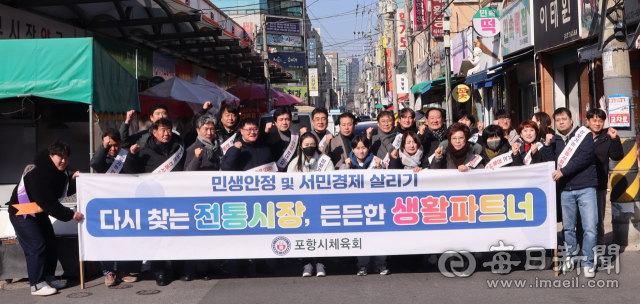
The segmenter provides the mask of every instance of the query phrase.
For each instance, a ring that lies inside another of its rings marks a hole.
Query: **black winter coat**
[[[502,145],[498,154],[498,156],[511,151],[511,145],[509,144],[507,139],[503,138],[502,139]],[[486,148],[486,144],[483,140],[480,144],[482,147],[482,151],[480,155],[484,158],[483,159],[484,164],[488,164],[491,160],[487,154],[486,152],[487,146]],[[522,161],[516,162],[516,158],[512,163],[502,166],[504,167],[517,166],[522,164]],[[515,156],[512,155],[513,158],[517,157],[519,154]]]
[[[557,188],[560,191],[565,191],[578,190],[590,187],[598,187],[595,151],[595,146],[592,134],[589,132],[586,136],[573,155],[571,159],[561,171],[564,176],[559,180],[559,184]],[[555,135],[550,145],[542,149],[545,159],[550,160],[557,160],[561,154],[566,145],[561,136]],[[570,134],[567,141],[568,142],[572,139],[579,128],[575,128]]]
[[[223,157],[220,166],[222,171],[245,171],[270,163],[274,161],[269,148],[265,145],[257,141],[253,143],[246,143],[240,135],[239,141],[242,142],[242,146],[239,150],[235,145],[228,149],[226,153]]]
[[[431,131],[429,128],[426,128],[425,134],[424,134],[420,137],[422,141],[422,145],[424,150],[427,155],[431,156],[435,151],[437,149],[441,142]],[[448,138],[444,137],[443,141],[447,139]]]
[[[157,145],[153,136],[150,136],[147,141],[146,145],[136,154],[129,153],[124,165],[124,169],[132,173],[151,173],[180,149],[180,143],[174,135],[169,143],[171,147],[168,153],[163,152]],[[176,172],[183,171],[186,155],[185,153],[171,172]]]
[[[204,151],[201,152],[201,158],[200,160],[195,157],[195,149],[200,148],[204,149],[204,144],[200,140],[196,139],[196,140],[186,151],[186,159],[184,167],[184,171],[220,171],[220,163],[222,156],[222,151],[218,145],[217,148],[214,152],[214,156],[212,162],[207,158]]]
[[[595,144],[595,150],[596,160],[595,158],[598,180],[598,189],[606,190],[608,186],[609,163],[609,159],[616,161],[621,161],[624,157],[624,153],[620,138],[618,135],[613,140],[608,133],[608,129],[603,129],[596,137]]]
[[[47,149],[39,151],[34,158],[35,168],[24,176],[24,183],[27,194],[31,202],[35,202],[45,212],[36,214],[36,218],[48,220],[49,215],[61,221],[67,222],[73,218],[74,211],[69,208],[62,205],[59,201],[69,182],[69,187],[67,193],[68,196],[75,193],[75,180],[73,179],[63,171],[59,171],[54,164],[50,157]],[[18,186],[17,184],[12,193],[10,200],[7,205],[19,204],[17,193]],[[15,216],[17,209],[9,206],[9,212],[10,216]]]
[[[110,168],[114,161],[114,157],[108,154],[108,150],[101,144],[99,144],[97,149],[90,161],[90,166],[98,173],[105,173]]]

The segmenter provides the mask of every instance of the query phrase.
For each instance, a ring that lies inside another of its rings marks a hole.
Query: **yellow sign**
[[[376,86],[375,85],[374,90],[380,90],[381,88],[381,86]]]
[[[318,72],[317,68],[312,68],[308,70],[309,84],[309,96],[314,97],[318,96],[318,92],[319,88],[318,83]]]
[[[470,88],[463,84],[459,84],[454,90],[453,95],[456,100],[461,103],[463,103],[469,100],[471,96]]]

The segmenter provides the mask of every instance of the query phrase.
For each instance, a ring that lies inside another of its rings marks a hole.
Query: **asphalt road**
[[[300,302],[317,303],[401,303],[448,302],[453,303],[490,302],[549,303],[558,301],[567,302],[595,303],[600,302],[636,302],[640,283],[640,254],[637,247],[630,247],[620,255],[620,273],[600,271],[594,280],[589,280],[574,273],[555,277],[553,270],[525,271],[521,267],[507,275],[492,274],[486,267],[467,278],[446,278],[432,264],[422,273],[398,273],[403,267],[398,258],[391,260],[390,268],[396,272],[387,276],[372,274],[362,277],[356,276],[355,259],[334,259],[327,261],[328,276],[323,278],[315,277],[301,278],[301,265],[295,264],[295,260],[289,260],[276,269],[275,277],[253,272],[251,278],[220,277],[210,281],[196,280],[190,282],[174,281],[169,286],[157,287],[151,275],[142,275],[142,281],[134,283],[120,283],[119,289],[107,288],[102,277],[95,277],[88,281],[85,289],[81,290],[77,281],[69,281],[70,286],[50,297],[35,297],[30,295],[27,280],[3,285],[0,291],[0,303],[223,303],[296,303]],[[496,283],[499,287],[490,287],[489,283]],[[235,269],[233,261],[228,268]],[[501,287],[511,282],[511,287]],[[552,287],[540,287],[547,283]],[[564,284],[570,287],[555,287]],[[516,281],[523,286],[516,287]],[[595,284],[592,289],[588,284]]]

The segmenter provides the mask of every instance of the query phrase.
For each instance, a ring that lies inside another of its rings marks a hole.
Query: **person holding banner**
[[[271,151],[271,155],[277,159],[276,164],[279,172],[287,171],[286,170],[290,162],[296,155],[300,135],[290,131],[292,116],[290,109],[286,107],[279,107],[274,110],[273,117],[276,128],[274,132],[272,123],[268,123],[265,128],[266,138],[266,144]]]
[[[14,188],[9,203],[9,218],[25,255],[30,286],[32,295],[41,296],[56,294],[58,289],[64,288],[66,284],[55,280],[55,273],[58,257],[56,236],[49,216],[66,223],[72,219],[78,222],[84,218],[82,214],[64,206],[59,202],[66,196],[75,193],[75,179],[80,172],[75,172],[71,178],[66,170],[71,152],[68,143],[56,142],[46,149],[39,151],[34,158],[34,165],[27,166],[18,185]]]
[[[520,166],[540,163],[545,161],[543,153],[538,150],[543,149],[544,144],[540,142],[540,133],[537,124],[530,120],[525,120],[520,125],[517,130],[524,144],[519,145],[518,153],[513,155],[513,166]]]
[[[611,127],[607,129],[602,129],[607,118],[606,113],[600,109],[595,108],[588,111],[586,116],[589,128],[593,134],[596,166],[598,179],[598,185],[596,190],[598,211],[597,240],[597,245],[605,245],[604,240],[604,217],[606,209],[606,196],[608,187],[609,161],[621,161],[624,157],[624,153],[621,141],[617,134],[617,130]]]
[[[481,155],[474,153],[468,140],[470,138],[471,134],[469,127],[461,123],[453,123],[448,129],[446,135],[449,143],[447,147],[438,147],[434,153],[434,159],[430,165],[430,169],[456,169],[461,172],[465,172],[474,169],[480,169],[484,168],[484,161]]]
[[[311,114],[312,122],[312,128],[310,131],[316,138],[318,142],[318,150],[322,153],[327,150],[326,148],[329,144],[334,135],[327,131],[328,123],[328,113],[326,109],[322,107],[318,107],[313,110]],[[301,135],[305,134],[308,131],[306,127],[300,128]]]
[[[562,271],[566,273],[573,270],[575,258],[579,251],[575,230],[578,216],[580,216],[584,233],[583,240],[581,265],[586,278],[595,278],[594,259],[594,248],[597,243],[597,225],[598,219],[596,191],[598,184],[595,156],[595,147],[592,133],[587,127],[575,127],[572,119],[571,112],[566,108],[562,107],[555,110],[553,115],[557,130],[556,135],[548,134],[545,141],[545,146],[542,150],[545,158],[549,160],[553,159],[557,161],[557,170],[552,173],[553,181],[559,181],[557,189],[560,193],[560,198],[562,210],[562,218],[564,238],[567,245],[567,257],[565,261],[561,261]]]
[[[199,117],[196,123],[197,138],[195,142],[188,148],[186,152],[185,171],[220,171],[220,161],[222,157],[222,153],[218,141],[215,137],[216,132],[215,127],[217,122],[214,116],[207,114]]]
[[[258,124],[256,120],[252,118],[245,118],[239,125],[241,136],[227,152],[222,158],[220,166],[221,171],[241,171],[260,170],[264,166],[274,162],[271,154],[271,150],[265,145],[258,141]],[[278,171],[273,165],[271,170],[260,172]]]
[[[447,139],[447,128],[444,127],[444,116],[442,110],[437,108],[430,108],[426,110],[426,127],[421,126],[423,137],[423,142],[424,150],[430,157],[435,151],[439,147],[440,143]]]
[[[497,124],[502,128],[503,132],[503,136],[508,140],[509,144],[515,143],[519,138],[517,131],[512,127],[510,114],[506,110],[502,109],[497,111],[495,115]]]
[[[394,150],[400,149],[402,134],[395,132],[394,125],[393,112],[389,111],[381,111],[377,118],[378,134],[371,136],[372,146],[371,148],[375,156],[383,160],[381,165],[385,168],[387,167],[390,160],[390,153]],[[367,129],[367,137],[369,137],[373,130],[373,126]]]
[[[554,134],[554,131],[552,127],[552,122],[551,118],[547,113],[543,112],[537,112],[532,116],[531,120],[535,122],[537,125],[539,130],[540,136],[540,142],[544,144],[546,138],[546,134]]]
[[[116,174],[120,172],[123,167],[124,161],[126,159],[127,151],[121,148],[121,140],[120,133],[116,130],[110,127],[102,136],[103,141],[102,145],[99,145],[90,162],[90,166],[98,173],[106,173],[109,171]],[[118,158],[116,166],[113,170],[109,170]],[[122,155],[119,159],[120,153]]]
[[[301,135],[297,155],[291,162],[288,167],[287,172],[315,172],[334,171],[334,167],[329,156],[324,154],[319,151],[319,146],[317,137],[312,132],[307,132]]]
[[[338,117],[340,134],[332,139],[326,153],[330,156],[335,168],[340,170],[340,168],[350,156],[352,149],[352,141],[354,137],[353,131],[356,124],[356,119],[354,115],[350,113],[343,113]]]
[[[495,125],[491,125],[484,129],[480,144],[484,148],[481,154],[484,160],[485,166],[490,169],[495,169],[501,167],[513,165],[513,157],[518,154],[520,146],[519,142],[509,143],[507,138],[503,137],[503,130],[501,126]]]
[[[414,131],[406,131],[403,136],[401,146],[399,150],[392,150],[391,157],[389,164],[389,169],[408,169],[413,170],[414,173],[417,173],[423,169],[429,167],[429,161],[428,156],[424,152],[420,138]]]

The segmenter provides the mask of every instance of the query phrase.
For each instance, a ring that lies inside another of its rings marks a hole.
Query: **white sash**
[[[432,163],[434,158],[435,158],[435,153],[433,153],[428,159],[430,164]]]
[[[509,152],[499,155],[492,160],[487,164],[485,168],[487,169],[491,169],[491,170],[502,167],[509,164],[513,162],[513,155],[512,151],[509,151]]]
[[[325,135],[319,143],[318,146],[318,150],[322,153],[324,152],[324,148],[326,144],[327,140],[327,136],[325,133]]]
[[[128,153],[126,150],[121,148],[119,153],[115,158],[112,164],[108,170],[107,170],[106,174],[118,174],[121,170],[126,159]]]
[[[227,150],[231,147],[233,146],[237,133],[234,133],[234,134],[223,143],[222,143],[221,147],[223,155],[226,154]]]
[[[179,162],[183,155],[184,151],[184,150],[181,144],[179,150],[170,157],[157,168],[151,173],[164,173],[172,171]]]
[[[289,162],[293,156],[298,143],[299,135],[295,133],[291,132],[291,136],[289,144],[283,154],[279,159],[276,164],[278,168],[279,171],[285,171]]]
[[[532,152],[531,147],[529,151],[526,155],[523,161],[524,163],[524,165],[528,165],[531,163],[532,159]],[[538,147],[538,153],[540,153],[540,148],[541,150],[544,146],[542,143],[538,142],[534,144]]]
[[[393,149],[399,150],[400,146],[401,146],[403,134],[399,133],[397,133],[395,138],[392,144],[392,146],[395,148]]]
[[[326,171],[327,167],[328,169],[328,164],[330,163],[331,159],[330,157],[324,154],[321,154],[321,156],[317,161],[316,172],[321,172]]]
[[[368,168],[366,169],[369,170],[375,169],[375,168],[375,155],[371,162]]]
[[[247,170],[247,171],[254,172],[276,172],[278,171],[275,162],[270,162],[270,163]]]
[[[576,132],[574,137],[570,140],[563,150],[558,160],[558,169],[564,168],[571,159],[573,155],[578,148],[581,143],[591,131],[585,126],[579,128]]]
[[[481,162],[482,158],[480,155],[476,154],[472,154],[469,159],[465,162],[465,166],[466,166],[470,168],[475,168]]]
[[[383,159],[381,161],[381,166],[384,168],[388,168],[390,161],[390,155],[388,152]]]
[[[25,170],[24,170],[17,190],[18,204],[27,204],[31,203],[31,202],[26,191],[26,188],[24,184],[24,178],[28,172],[32,171],[36,166],[32,164],[26,166]],[[61,198],[58,199],[58,201],[62,201],[67,195],[68,188],[69,184],[67,179],[65,188]],[[65,169],[64,172],[68,180],[68,174]],[[25,213],[24,218],[28,217]],[[29,214],[35,217],[35,214]]]
[[[478,139],[479,136],[478,133],[475,133],[475,135],[474,133],[468,141],[471,142],[476,143]]]

